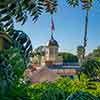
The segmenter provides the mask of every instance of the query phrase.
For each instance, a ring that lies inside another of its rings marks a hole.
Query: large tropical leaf
[[[69,96],[68,97],[66,100],[99,100],[99,99],[92,95],[87,92],[84,92],[78,91],[74,93],[73,93]]]
[[[3,0],[5,1],[0,0],[0,23],[5,24],[2,26],[6,29],[3,29],[8,32],[8,31],[12,31],[13,22],[13,18],[15,18],[16,22],[21,22],[22,24],[23,25],[26,21],[29,15],[31,16],[33,21],[36,22],[38,18],[43,12],[44,11],[48,12],[52,14],[56,11],[57,7],[57,0]]]
[[[31,41],[27,34],[22,31],[18,30],[14,30],[13,32],[9,34],[12,38],[14,43],[14,46],[17,47],[19,46],[22,50],[24,58],[25,57],[26,58],[31,55],[32,51],[32,46]]]

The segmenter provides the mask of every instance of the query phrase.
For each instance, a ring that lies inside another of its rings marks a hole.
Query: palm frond
[[[18,30],[14,30],[13,32],[9,34],[12,38],[14,42],[18,42],[20,45],[23,51],[26,52],[29,47],[31,51],[32,49],[32,45],[30,39],[27,34],[22,31]],[[27,52],[29,55],[30,50],[29,52]],[[13,45],[16,46],[18,45]],[[28,54],[23,54],[26,55]],[[31,45],[31,46],[30,47],[30,45]]]
[[[73,7],[79,6],[79,0],[67,0],[68,5],[72,6]]]
[[[81,3],[82,9],[90,9],[92,6],[94,0],[67,0],[67,4],[73,7],[79,6]]]
[[[1,2],[0,7],[0,15],[2,19],[0,21],[3,22],[13,18],[14,16],[16,20],[16,22],[21,22],[22,24],[23,25],[26,21],[28,17],[28,15],[32,16],[33,21],[36,22],[38,18],[43,12],[45,10],[47,11],[45,12],[54,13],[56,11],[57,7],[57,0],[7,0],[9,1],[7,5],[6,0],[3,2],[4,1],[0,1]],[[6,15],[5,17],[3,16]]]

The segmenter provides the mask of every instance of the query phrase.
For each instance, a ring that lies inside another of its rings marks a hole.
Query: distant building
[[[51,63],[49,64],[54,64],[58,63],[62,61],[62,58],[58,56],[59,50],[59,46],[58,42],[54,39],[53,35],[51,35],[51,38],[48,42],[45,53],[45,63],[47,64]]]
[[[58,43],[54,38],[52,33],[50,40],[46,43],[48,44],[44,46],[45,48],[45,52],[43,56],[40,58],[42,59],[38,58],[38,60],[41,60],[37,62],[41,62],[41,65],[50,64],[60,64],[58,63],[62,64],[63,63],[63,59],[62,56],[58,56],[59,50],[59,44]],[[35,61],[34,57],[35,58],[34,56],[33,61],[34,62],[35,62],[34,59]]]

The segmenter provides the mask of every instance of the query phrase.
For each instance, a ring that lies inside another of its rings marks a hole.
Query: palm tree
[[[82,56],[84,60],[85,58],[86,49],[87,43],[87,39],[88,25],[88,15],[90,14],[88,14],[91,7],[92,7],[93,1],[94,0],[67,0],[67,2],[69,5],[74,7],[79,6],[80,3],[82,5],[82,9],[84,9],[86,11],[85,22],[84,37],[83,42],[83,55]]]

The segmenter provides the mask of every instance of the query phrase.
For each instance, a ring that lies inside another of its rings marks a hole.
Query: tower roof
[[[48,46],[55,46],[59,47],[58,43],[54,38],[52,33],[51,38],[48,43]]]

